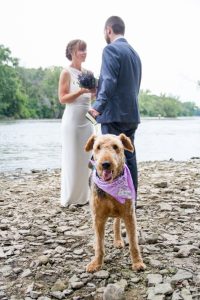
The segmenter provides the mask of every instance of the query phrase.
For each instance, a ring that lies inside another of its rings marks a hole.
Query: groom
[[[131,140],[134,145],[134,135],[140,121],[138,102],[138,97],[141,79],[141,62],[139,57],[135,50],[130,46],[124,37],[125,29],[125,25],[122,19],[117,16],[112,16],[106,21],[104,31],[105,39],[108,45],[103,49],[102,62],[97,94],[97,98],[90,111],[93,116],[101,126],[102,134],[113,134],[118,135],[121,133],[125,133]],[[126,162],[130,170],[135,188],[137,193],[138,180],[136,154],[136,152],[132,153],[125,150]]]

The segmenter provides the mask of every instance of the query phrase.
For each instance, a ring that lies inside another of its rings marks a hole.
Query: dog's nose
[[[105,170],[109,169],[109,168],[111,165],[112,164],[108,161],[104,161],[102,164],[102,168]]]

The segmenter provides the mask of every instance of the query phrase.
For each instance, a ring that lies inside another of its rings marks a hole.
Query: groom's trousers
[[[135,132],[138,126],[138,124],[132,123],[124,123],[114,122],[112,123],[105,123],[101,124],[101,128],[102,134],[113,134],[118,135],[122,133],[126,134],[131,140],[134,146],[134,142]],[[132,177],[136,192],[136,196],[137,198],[138,179],[137,162],[136,157],[136,153],[135,148],[133,153],[126,150],[125,151],[126,163],[129,168]]]

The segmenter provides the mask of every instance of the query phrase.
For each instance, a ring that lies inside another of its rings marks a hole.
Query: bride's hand
[[[81,93],[82,94],[87,93],[91,93],[91,90],[86,88],[81,87],[80,89]]]
[[[89,90],[92,95],[95,96],[96,96],[97,90],[98,89],[94,88]]]

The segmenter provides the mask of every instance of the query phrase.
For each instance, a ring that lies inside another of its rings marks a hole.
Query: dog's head
[[[89,151],[93,150],[93,156],[98,176],[104,181],[111,182],[121,174],[123,169],[125,160],[124,151],[125,149],[131,152],[135,151],[133,145],[130,139],[124,134],[120,134],[119,136],[108,134],[104,135],[99,135],[101,136],[92,135],[88,140],[85,146],[85,151]]]

